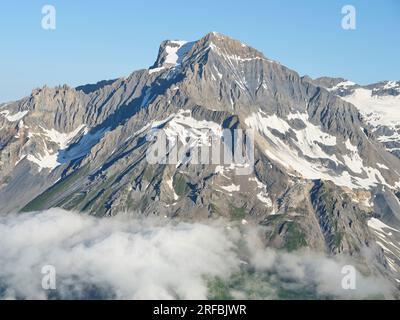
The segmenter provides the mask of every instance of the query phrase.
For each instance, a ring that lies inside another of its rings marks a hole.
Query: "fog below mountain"
[[[263,228],[220,219],[195,223],[179,222],[158,218],[139,218],[134,215],[122,214],[112,218],[98,218],[59,209],[52,209],[44,212],[4,215],[0,216],[0,295],[2,299],[31,298],[36,299],[63,298],[177,299],[238,298],[263,299],[296,298],[298,293],[303,298],[353,298],[388,297],[391,287],[385,280],[373,277],[366,277],[357,272],[356,290],[343,290],[342,285],[342,267],[350,262],[344,257],[338,260],[307,251],[288,253],[265,248],[262,242]],[[45,291],[41,285],[44,275],[41,271],[44,265],[53,265],[56,271],[56,290]]]

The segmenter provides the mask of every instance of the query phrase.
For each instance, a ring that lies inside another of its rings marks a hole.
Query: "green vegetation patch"
[[[154,172],[155,170],[153,165],[149,165],[145,168],[143,176],[143,180],[150,182],[151,182],[154,176]]]
[[[285,249],[289,251],[294,251],[306,246],[307,246],[307,238],[306,234],[300,227],[297,223],[293,222],[288,222],[287,233],[286,231],[285,240]]]
[[[221,278],[217,277],[213,279],[208,279],[207,283],[208,291],[208,297],[206,297],[210,300],[231,300],[234,298],[233,297],[230,292],[231,288],[228,286],[230,285],[228,281],[223,281]]]
[[[11,180],[11,176],[5,176],[2,180],[0,184],[8,184]]]
[[[85,174],[86,174],[88,169],[85,166],[72,173],[48,189],[28,203],[28,204],[19,211],[24,212],[28,212],[33,211],[42,210],[47,208],[50,201],[56,196],[66,190],[74,183]]]
[[[240,220],[245,218],[246,214],[245,208],[243,207],[237,207],[233,205],[230,205],[230,215],[233,220]]]
[[[182,196],[186,195],[189,191],[190,189],[188,185],[184,176],[185,175],[179,174],[181,173],[176,173],[173,178],[173,187],[175,191],[175,192],[178,196]]]

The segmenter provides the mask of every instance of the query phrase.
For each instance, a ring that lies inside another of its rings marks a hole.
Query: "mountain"
[[[384,81],[364,86],[362,86],[347,80],[338,78],[329,78],[325,77],[314,80],[316,84],[324,87],[335,94],[341,97],[346,101],[351,103],[358,108],[360,112],[363,116],[366,123],[371,126],[371,131],[375,134],[378,140],[384,144],[387,150],[398,157],[400,157],[400,114],[398,111],[400,104],[400,81]]]
[[[313,80],[298,74],[247,45],[221,34],[213,32],[195,42],[165,41],[161,44],[157,59],[149,69],[135,71],[127,77],[74,88],[66,86],[34,89],[29,97],[0,106],[0,205],[3,212],[32,211],[56,207],[90,213],[97,216],[109,216],[128,211],[144,215],[158,215],[178,219],[199,219],[221,217],[265,226],[265,245],[293,251],[304,247],[331,255],[347,254],[353,257],[365,273],[381,273],[395,284],[400,278],[400,205],[398,200],[400,184],[400,160],[395,150],[397,141],[390,141],[397,133],[397,118],[388,116],[398,97],[398,83],[389,82],[363,87],[339,79],[325,78]],[[220,138],[223,129],[254,129],[254,162],[248,175],[236,175],[239,165],[189,163],[192,153],[188,151],[187,160],[174,164],[150,164],[145,155],[155,142],[146,138],[157,129],[163,129],[169,138],[178,137],[177,145],[183,145],[187,138],[194,138],[190,148],[204,144],[205,130]]]

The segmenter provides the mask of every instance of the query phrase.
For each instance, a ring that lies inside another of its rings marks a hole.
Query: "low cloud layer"
[[[312,287],[316,294],[342,298],[361,298],[390,293],[391,286],[381,279],[363,277],[357,273],[357,290],[343,290],[341,283],[343,276],[341,270],[346,261],[338,261],[308,252],[298,253],[283,253],[264,248],[260,239],[262,231],[259,227],[232,225],[228,228],[229,223],[222,220],[204,223],[175,223],[158,219],[136,219],[126,216],[99,219],[58,209],[51,209],[46,212],[0,216],[0,297],[4,299],[26,298],[30,299],[65,298],[180,299],[206,299],[210,294],[210,279],[220,279],[233,298],[279,298],[278,289],[284,279],[286,286]],[[53,265],[56,271],[56,291],[42,290],[43,265]],[[231,279],[239,274],[240,278],[231,289]],[[260,278],[263,289],[255,295],[255,283],[260,289]]]

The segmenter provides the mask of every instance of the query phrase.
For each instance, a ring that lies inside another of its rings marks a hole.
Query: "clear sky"
[[[262,51],[267,56],[301,73],[315,77],[324,75],[344,77],[363,85],[381,80],[400,80],[400,0],[212,0],[170,0],[166,1],[104,0],[0,0],[0,103],[29,95],[33,88],[46,85],[53,86],[64,83],[74,86],[127,75],[133,71],[150,66],[155,60],[160,42],[165,39],[196,40],[211,31],[217,31],[238,39]],[[342,30],[341,25],[341,7],[351,3],[356,9],[356,30]],[[56,30],[52,31],[41,29],[42,16],[41,9],[46,3],[56,7]]]

